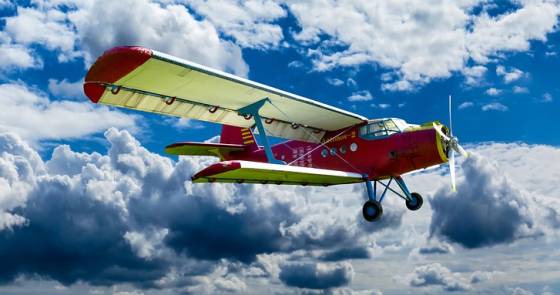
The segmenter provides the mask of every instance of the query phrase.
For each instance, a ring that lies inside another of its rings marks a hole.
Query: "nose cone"
[[[465,157],[468,157],[468,153],[458,144],[458,139],[454,136],[450,130],[446,132],[448,130],[445,126],[438,122],[433,122],[433,126],[436,131],[437,137],[438,149],[443,160],[448,159],[450,166],[450,171],[453,189],[453,191],[456,191],[455,180],[455,159],[454,152],[458,153]]]
[[[436,131],[436,142],[439,154],[440,154],[441,160],[445,163],[449,161],[450,141],[451,140],[450,135],[449,129],[444,125],[439,122],[433,122],[433,126]]]

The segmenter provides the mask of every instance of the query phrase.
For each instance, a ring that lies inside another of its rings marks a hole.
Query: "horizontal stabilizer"
[[[312,168],[291,166],[247,161],[226,161],[211,165],[198,173],[192,177],[193,182],[198,183],[212,182],[241,183],[255,183],[285,185],[296,185],[325,186],[363,182],[365,179],[361,174],[348,172]]]
[[[241,151],[249,147],[244,145],[230,144],[199,143],[193,142],[182,142],[169,145],[165,148],[165,152],[170,155],[179,155],[202,156],[217,156],[223,159],[223,156],[235,151]]]

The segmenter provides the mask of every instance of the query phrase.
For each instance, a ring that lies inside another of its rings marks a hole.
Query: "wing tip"
[[[152,57],[152,50],[144,47],[134,46],[119,46],[105,51],[94,63],[86,75],[85,82],[101,82],[112,83],[122,78],[144,63]]]
[[[89,83],[85,82],[83,86],[84,94],[94,103],[98,103],[105,91],[106,87],[103,86],[96,83]]]

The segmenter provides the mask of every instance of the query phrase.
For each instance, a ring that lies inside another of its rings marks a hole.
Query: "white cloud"
[[[370,92],[366,90],[362,91],[355,92],[349,97],[348,98],[349,101],[371,101],[373,98]]]
[[[111,111],[108,107],[95,105],[88,101],[80,102],[66,100],[50,101],[46,94],[36,89],[31,88],[23,84],[0,84],[0,104],[4,107],[0,108],[0,124],[8,130],[16,132],[23,138],[36,145],[38,141],[49,140],[57,140],[65,138],[81,138],[107,129],[112,126],[117,126],[134,130],[136,125],[136,115],[127,115],[118,111]]]
[[[164,5],[143,0],[112,1],[108,0],[88,1],[67,0],[62,2],[58,1],[41,1],[28,8],[19,7],[16,15],[7,17],[5,33],[16,42],[12,46],[20,45],[27,46],[38,44],[49,50],[59,53],[59,61],[64,62],[73,60],[77,57],[85,57],[86,65],[90,65],[94,60],[106,50],[116,46],[131,45],[140,45],[242,76],[247,76],[248,68],[241,56],[241,48],[232,42],[221,40],[216,26],[207,20],[197,20],[183,5],[171,4]],[[258,10],[261,6],[257,5],[252,8]],[[263,32],[266,36],[271,33]]]
[[[476,62],[483,63],[489,62],[493,56],[505,51],[524,51],[530,48],[530,40],[535,40],[546,41],[546,34],[552,32],[558,21],[557,17],[560,10],[559,6],[553,3],[545,1],[528,1],[526,2],[519,2],[520,6],[518,9],[508,11],[501,15],[493,16],[483,13],[472,19],[472,32],[466,35],[466,46],[470,53],[470,57],[474,59]]]
[[[228,278],[219,278],[214,281],[214,283],[217,288],[217,289],[229,292],[243,292],[247,290],[247,287],[245,283],[240,279],[236,276],[232,276]]]
[[[34,188],[33,184],[36,180],[37,176],[45,173],[43,162],[37,153],[33,150],[15,133],[7,132],[0,124],[0,231],[8,229],[10,230],[17,226],[24,226],[29,223],[28,219],[16,213],[10,213],[13,209],[24,206],[28,199],[28,195]]]
[[[59,81],[55,79],[49,79],[48,89],[54,96],[60,98],[64,98],[75,99],[84,97],[83,86],[83,79],[76,82],[70,82],[66,79]]]
[[[500,103],[496,102],[492,102],[483,106],[482,109],[484,111],[492,110],[503,111],[507,111],[509,110],[508,107]]]
[[[485,94],[492,96],[496,96],[500,95],[503,91],[504,90],[495,89],[497,88],[489,88],[489,89],[485,91]]]
[[[383,109],[389,108],[392,105],[388,104],[371,104],[371,107]]]
[[[470,107],[472,107],[474,104],[471,102],[466,102],[462,103],[462,104],[458,106],[458,109],[464,109]]]
[[[124,238],[130,245],[132,249],[138,257],[150,260],[155,256],[157,256],[163,247],[163,240],[168,233],[168,229],[155,229],[152,228],[148,229],[144,229],[144,232],[131,231],[127,231],[124,236]]]
[[[286,11],[276,1],[264,0],[240,1],[217,0],[213,1],[185,0],[183,2],[195,9],[196,13],[203,16],[214,25],[217,29],[225,34],[234,38],[236,43],[242,47],[263,49],[276,48],[283,38],[282,28],[276,24],[270,23],[286,16]]]
[[[527,74],[518,69],[511,67],[509,72],[502,66],[497,66],[496,73],[499,76],[503,76],[504,82],[507,84],[516,81],[525,76]]]
[[[39,44],[44,46],[50,50],[59,50],[63,52],[73,52],[76,40],[78,40],[77,34],[68,26],[68,16],[61,11],[53,9],[42,11],[38,9],[31,8],[17,7],[17,17],[10,17],[6,18],[6,22],[5,31],[13,37],[15,42],[28,46],[32,44]]]
[[[483,66],[475,66],[473,67],[466,67],[461,70],[462,73],[465,77],[465,84],[469,86],[473,86],[475,87],[483,85],[484,80],[484,76],[487,72],[487,68]]]
[[[387,72],[386,73],[382,73],[380,77],[381,80],[385,82],[391,81],[393,77],[393,73]]]
[[[408,81],[404,80],[401,80],[396,82],[392,83],[383,84],[381,88],[382,90],[387,91],[414,91],[418,90],[418,86]]]
[[[474,71],[465,71],[467,85],[481,84],[483,68],[476,68],[485,64],[506,51],[523,51],[529,49],[530,40],[546,40],[546,35],[554,30],[560,10],[558,5],[545,1],[520,2],[517,9],[507,11],[500,15],[492,16],[484,9],[478,14],[470,14],[473,9],[484,5],[482,1],[437,1],[437,3],[417,1],[394,2],[318,1],[287,1],[287,6],[296,17],[302,30],[295,34],[295,38],[310,43],[316,43],[321,39],[321,44],[310,50],[316,70],[327,70],[340,66],[354,66],[366,63],[375,63],[386,69],[394,69],[398,80],[384,84],[382,89],[392,91],[409,91],[430,82],[434,78],[448,78],[454,72],[463,71],[468,60],[475,60]],[[334,50],[332,46],[348,46],[344,51]]]
[[[339,86],[344,85],[344,81],[341,80],[336,78],[326,78],[327,82],[332,85],[337,86]]]
[[[357,88],[358,84],[357,83],[354,79],[350,78],[348,78],[346,84],[351,87],[356,88]]]
[[[542,97],[541,102],[552,102],[553,100],[553,98],[551,94],[547,93],[543,94]]]
[[[305,66],[305,64],[300,61],[293,61],[288,64],[288,67],[293,68],[304,68]]]
[[[11,2],[11,0],[0,0],[0,8],[7,7],[9,7],[13,5]]]
[[[3,72],[18,69],[41,68],[43,65],[41,58],[37,57],[32,49],[20,44],[16,44],[12,43],[12,39],[3,32],[0,32],[0,66]]]
[[[415,268],[414,273],[408,277],[409,286],[418,287],[441,286],[444,290],[449,292],[470,290],[471,288],[469,283],[457,273],[453,273],[447,268],[438,263],[434,263]]]
[[[301,29],[293,33],[298,46],[303,46],[300,51],[312,59],[315,70],[329,70],[339,66],[348,67],[374,63],[391,70],[391,74],[382,73],[382,89],[388,91],[414,91],[436,78],[448,78],[455,72],[463,73],[467,86],[479,86],[483,84],[486,63],[503,52],[528,50],[531,39],[544,41],[555,26],[560,7],[548,2],[522,2],[517,9],[494,16],[488,14],[482,1],[441,2],[436,4],[417,1],[378,3],[358,3],[350,0],[333,2],[297,1],[286,0],[281,3],[267,0],[234,2],[221,0],[214,1],[182,0],[188,7],[165,1],[154,3],[143,0],[131,2],[102,0],[86,2],[73,0],[36,2],[36,6],[19,9],[17,15],[6,18],[6,34],[16,42],[1,46],[14,54],[17,47],[38,44],[58,53],[60,61],[68,61],[84,55],[88,65],[105,50],[118,45],[141,45],[243,76],[247,76],[248,69],[241,56],[241,48],[253,48],[266,49],[277,48],[284,38],[282,30],[275,22],[287,17],[287,8],[296,18]],[[21,61],[20,68],[41,64],[28,49],[19,52],[23,57],[9,60]],[[504,82],[509,83],[518,79],[526,73],[513,69],[504,74]],[[473,9],[483,6],[480,14],[470,14]],[[64,3],[69,11],[62,11],[60,3]],[[474,60],[476,64],[465,66],[468,60]]]
[[[172,118],[171,120],[174,127],[181,130],[194,129],[204,129],[205,127],[203,124],[197,121],[185,118]]]
[[[529,93],[529,89],[525,87],[515,86],[513,88],[513,92],[517,94]]]

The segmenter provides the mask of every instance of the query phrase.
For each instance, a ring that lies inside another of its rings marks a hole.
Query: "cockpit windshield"
[[[379,119],[370,121],[367,125],[360,127],[359,132],[360,137],[367,139],[375,139],[389,136],[393,134],[398,133],[405,131],[408,126],[406,122],[401,119]]]

